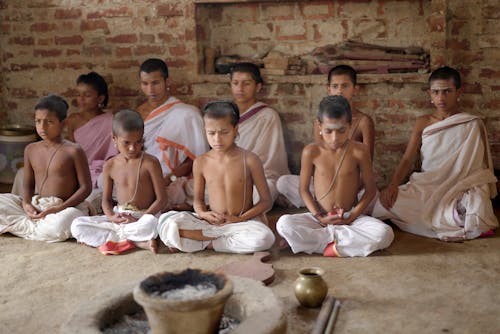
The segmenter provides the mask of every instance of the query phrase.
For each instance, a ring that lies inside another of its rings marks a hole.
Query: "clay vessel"
[[[188,269],[181,272],[164,272],[153,275],[140,282],[134,289],[133,293],[135,301],[141,305],[144,309],[148,319],[152,334],[209,334],[218,332],[219,323],[223,313],[225,304],[227,300],[233,292],[233,286],[230,280],[224,275],[211,272]],[[218,290],[214,295],[199,299],[175,300],[170,300],[151,293],[151,287],[155,288],[160,287],[168,289],[190,284],[194,285],[206,279],[208,277],[215,282]]]
[[[328,291],[328,287],[322,276],[324,273],[323,268],[315,267],[301,269],[299,272],[299,276],[295,282],[294,291],[297,299],[302,306],[313,308],[321,305],[326,296]]]

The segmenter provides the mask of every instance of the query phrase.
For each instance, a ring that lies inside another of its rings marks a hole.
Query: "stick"
[[[328,323],[324,332],[324,334],[332,334],[333,332],[336,320],[339,310],[340,306],[340,302],[337,300],[335,300],[334,306],[332,311],[328,320]]]
[[[319,313],[314,327],[311,333],[312,334],[323,334],[325,329],[331,312],[335,303],[335,298],[331,295],[327,295],[322,305],[322,307]]]

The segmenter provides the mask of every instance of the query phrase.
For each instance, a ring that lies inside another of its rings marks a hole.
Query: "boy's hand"
[[[137,220],[133,215],[125,213],[116,213],[112,216],[108,218],[114,223],[119,224],[124,224],[136,222]]]
[[[60,206],[53,206],[37,214],[32,218],[36,219],[40,219],[50,214],[56,213],[61,211],[64,209]]]
[[[206,211],[202,213],[201,212],[199,216],[211,224],[215,225],[219,225],[223,224],[225,219],[224,215],[211,211]]]
[[[382,205],[383,206],[387,209],[391,209],[396,201],[397,200],[398,192],[398,186],[391,186],[391,185],[381,191],[380,197],[380,201]]]
[[[241,222],[241,218],[237,216],[231,215],[225,215],[224,218],[224,222],[220,225],[224,225],[234,223]]]
[[[319,220],[321,225],[325,227],[327,226],[325,225],[347,225],[351,223],[351,222],[350,218],[345,218],[343,217],[344,213],[344,209],[340,208],[339,209],[335,209],[327,214],[326,216],[321,216],[317,219]]]
[[[35,216],[38,215],[38,211],[31,203],[27,203],[23,202],[23,208],[26,213],[30,218],[35,219]]]

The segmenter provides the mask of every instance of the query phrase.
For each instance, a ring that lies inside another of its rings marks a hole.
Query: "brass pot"
[[[303,268],[299,272],[299,276],[295,282],[294,290],[296,298],[302,306],[313,308],[321,305],[326,296],[328,291],[328,287],[322,276],[324,274],[324,270],[318,267]]]

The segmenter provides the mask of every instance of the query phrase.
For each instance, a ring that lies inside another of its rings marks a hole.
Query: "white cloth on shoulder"
[[[159,236],[166,245],[180,250],[184,252],[193,252],[200,251],[206,248],[211,241],[214,250],[219,252],[240,253],[249,253],[266,250],[273,246],[275,238],[273,232],[266,225],[256,218],[243,222],[229,224],[221,226],[212,225],[200,218],[195,213],[189,212],[184,212],[170,211],[160,216],[158,227]],[[179,232],[180,229],[187,230],[202,230],[203,235],[207,237],[216,238],[210,241],[199,241],[180,237]]]
[[[85,202],[75,207],[67,208],[56,213],[50,214],[41,219],[34,220],[29,217],[24,210],[22,204],[22,197],[11,194],[0,194],[0,233],[4,233],[8,232],[12,234],[26,239],[50,242],[54,242],[63,241],[71,237],[71,224],[74,219],[88,214],[87,206]],[[54,206],[62,204],[63,200],[56,197],[42,197],[34,195],[31,203],[37,210],[42,211]]]
[[[105,215],[101,216],[80,217],[74,220],[71,229],[73,236],[80,242],[93,247],[98,247],[104,244],[108,241],[118,242],[128,240],[136,242],[147,241],[151,240],[157,237],[157,225],[158,219],[153,215],[130,210],[125,210],[115,206],[113,209],[115,213],[127,213],[132,215],[139,220],[133,223],[121,224],[117,224],[110,221]]]
[[[349,225],[328,225],[324,227],[320,225],[318,220],[310,213],[304,213],[302,214],[284,215],[279,218],[276,225],[277,231],[288,243],[294,253],[304,252],[309,254],[316,253],[322,254],[328,244],[335,242],[335,248],[340,257],[346,257],[367,256],[375,251],[387,248],[393,241],[394,235],[391,227],[376,218],[361,215],[357,218]]]
[[[377,199],[372,215],[384,219],[389,219],[404,231],[428,237],[437,238],[442,240],[473,239],[488,231],[498,227],[498,222],[493,210],[490,198],[496,197],[495,178],[486,130],[482,121],[476,116],[464,113],[459,113],[426,127],[423,132],[421,149],[422,171],[413,173],[408,183],[399,186],[397,199],[392,208],[387,211]]]

